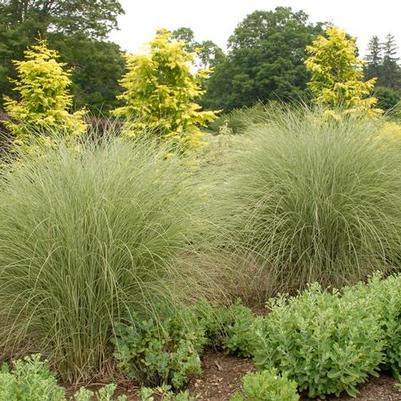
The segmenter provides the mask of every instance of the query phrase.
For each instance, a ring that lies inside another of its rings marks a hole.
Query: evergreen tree
[[[378,86],[381,86],[393,89],[401,89],[401,69],[398,63],[399,59],[397,56],[397,52],[398,48],[394,36],[390,34],[386,35],[386,40],[383,44],[383,58],[380,76],[379,74]]]
[[[368,80],[374,78],[379,78],[381,74],[382,60],[382,48],[378,36],[374,35],[370,40],[368,46],[368,53],[366,57],[366,64],[364,69],[365,79]]]
[[[52,48],[61,52],[62,61],[74,70],[72,78],[74,82],[71,90],[80,104],[85,101],[89,102],[88,110],[95,111],[99,109],[106,111],[113,106],[114,98],[119,93],[117,81],[121,77],[123,62],[123,57],[118,46],[107,41],[107,36],[111,30],[117,28],[117,17],[124,12],[119,0],[0,0],[0,110],[3,105],[3,95],[12,96],[12,89],[8,77],[16,78],[16,72],[13,60],[19,60],[23,58],[25,49],[35,43],[35,38],[40,37],[46,39]],[[93,71],[97,72],[96,77],[93,76]]]

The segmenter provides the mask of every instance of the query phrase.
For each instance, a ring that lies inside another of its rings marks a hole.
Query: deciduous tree
[[[227,58],[217,65],[213,74],[207,84],[207,92],[203,103],[209,107],[223,108],[227,110],[244,106],[249,106],[259,101],[265,101],[273,99],[298,101],[307,95],[307,83],[309,79],[309,75],[304,65],[305,57],[305,46],[311,43],[317,34],[322,33],[322,23],[313,24],[308,21],[308,16],[302,11],[294,12],[291,8],[279,7],[272,11],[256,11],[249,15],[239,24],[230,38]]]
[[[117,45],[108,43],[105,39],[110,30],[117,27],[117,18],[123,11],[119,0],[0,0],[0,95],[11,95],[12,93],[7,76],[16,77],[16,73],[12,60],[19,60],[23,58],[24,50],[35,42],[35,38],[40,37],[48,40],[49,44],[54,48],[63,51],[62,60],[75,69],[73,75],[74,84],[71,89],[79,102],[88,101],[90,110],[95,111],[100,108],[104,111],[113,106],[112,100],[118,92],[117,80],[120,76],[123,63],[122,55]],[[0,96],[0,109],[2,106],[2,96]],[[97,72],[94,78],[93,71]]]

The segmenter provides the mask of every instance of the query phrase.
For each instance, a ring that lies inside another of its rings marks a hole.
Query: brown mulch
[[[361,386],[359,394],[355,398],[348,396],[336,397],[328,398],[327,401],[385,401],[401,401],[401,390],[396,386],[397,382],[396,380],[386,375],[381,375],[383,376],[377,378],[373,378],[366,384]]]
[[[215,352],[206,352],[203,357],[203,373],[201,377],[194,380],[190,383],[189,388],[190,394],[197,401],[229,401],[231,397],[241,386],[242,377],[248,372],[254,371],[254,365],[252,360],[230,356],[223,353]],[[397,381],[387,375],[383,375],[377,378],[373,378],[367,383],[361,387],[358,396],[355,398],[345,395],[338,397],[328,397],[325,401],[401,401],[401,390],[396,386]],[[124,386],[124,393],[129,396],[129,401],[139,401],[137,389],[133,387],[129,390],[129,386]],[[310,401],[305,397],[301,397],[302,401]]]
[[[235,393],[241,386],[242,377],[248,372],[254,370],[254,365],[251,360],[230,356],[223,353],[216,353],[208,352],[203,357],[203,373],[201,377],[193,381],[189,387],[190,394],[198,401],[218,401],[229,400],[233,393]]]

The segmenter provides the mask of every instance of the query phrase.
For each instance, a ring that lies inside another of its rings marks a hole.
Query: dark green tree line
[[[229,39],[227,57],[220,63],[216,65],[215,70],[207,85],[207,93],[204,99],[204,105],[208,107],[230,109],[251,105],[259,101],[264,102],[271,99],[280,100],[299,100],[308,95],[307,84],[309,76],[304,65],[305,57],[305,47],[312,42],[316,35],[322,33],[322,23],[313,24],[308,21],[308,15],[302,11],[294,12],[289,7],[278,7],[273,11],[256,11],[248,16],[238,25],[233,34]]]
[[[375,95],[378,99],[378,106],[385,110],[391,109],[401,100],[401,67],[399,63],[398,50],[394,35],[388,34],[383,42],[376,36],[372,37],[368,45],[366,58],[365,73],[365,79],[377,78],[376,84]]]
[[[8,76],[15,77],[12,60],[21,59],[24,51],[38,37],[46,38],[50,46],[61,52],[63,62],[74,68],[72,78],[74,82],[72,90],[78,106],[87,105],[89,110],[95,112],[100,110],[105,112],[114,106],[114,100],[119,91],[117,82],[123,72],[123,59],[119,46],[106,40],[109,31],[117,27],[117,17],[124,12],[118,0],[0,0],[0,94],[5,95],[12,95]]]

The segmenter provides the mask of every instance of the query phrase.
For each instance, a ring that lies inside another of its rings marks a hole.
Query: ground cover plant
[[[231,401],[299,401],[299,396],[297,392],[297,384],[284,376],[282,378],[275,369],[253,373],[249,373],[243,377],[243,389],[235,394],[231,399]]]
[[[199,284],[209,276],[206,271],[195,274],[195,266],[176,262],[181,254],[189,254],[194,243],[198,253],[202,243],[209,243],[202,219],[204,200],[198,195],[185,161],[177,157],[166,157],[169,151],[148,141],[127,143],[118,139],[111,139],[97,144],[82,144],[79,154],[61,146],[40,158],[21,157],[17,165],[3,166],[0,194],[0,209],[3,217],[0,224],[0,346],[4,356],[39,351],[45,355],[56,370],[62,373],[64,379],[76,379],[89,375],[92,369],[97,369],[111,357],[109,341],[114,323],[137,313],[141,320],[157,316],[160,304],[164,308],[179,303],[188,296],[195,298],[206,290],[216,294],[214,281]]]
[[[255,345],[255,338],[252,327],[255,317],[251,310],[243,304],[240,300],[237,300],[229,306],[221,305],[215,306],[204,302],[200,303],[195,307],[194,314],[198,317],[200,324],[203,329],[207,347],[214,349],[223,350],[233,355],[238,355],[244,357],[248,357],[252,356],[252,352]]]
[[[202,373],[200,356],[206,341],[203,326],[196,322],[194,314],[181,310],[176,315],[163,318],[160,322],[153,319],[141,320],[135,316],[131,324],[121,323],[115,326],[116,334],[114,341],[115,350],[114,354],[122,370],[131,379],[138,383],[154,387],[165,385],[171,386],[175,389],[182,389],[192,377],[198,376]]]
[[[11,369],[8,365],[3,365],[0,374],[0,401],[27,401],[42,401],[46,400],[53,401],[112,401],[116,386],[113,384],[107,385],[95,392],[89,390],[81,387],[72,397],[66,397],[65,390],[57,382],[55,375],[50,372],[47,362],[41,360],[40,355],[33,355],[16,361]],[[119,396],[115,401],[127,401],[127,396]]]
[[[259,320],[256,331],[259,341],[254,353],[256,365],[262,369],[277,368],[279,372],[287,374],[290,379],[295,381],[301,391],[306,390],[309,396],[313,398],[330,394],[338,395],[344,391],[353,396],[357,393],[357,385],[366,381],[369,375],[376,375],[383,360],[383,351],[384,347],[383,334],[378,316],[375,313],[375,306],[370,297],[349,296],[342,298],[338,292],[330,293],[321,290],[320,286],[314,285],[295,297],[288,300],[281,297],[272,300],[267,306],[272,310],[267,317]]]
[[[269,123],[251,127],[247,136],[246,147],[238,147],[233,153],[231,179],[226,187],[224,208],[232,207],[232,213],[227,212],[229,230],[236,238],[235,243],[241,244],[240,257],[247,253],[259,268],[261,278],[265,273],[270,285],[264,289],[268,294],[300,288],[309,282],[318,281],[325,285],[339,286],[366,278],[376,270],[388,271],[398,266],[401,237],[401,182],[400,178],[401,160],[398,148],[382,138],[383,120],[347,119],[336,121],[325,119],[321,112],[302,109],[283,112],[277,111]]]

